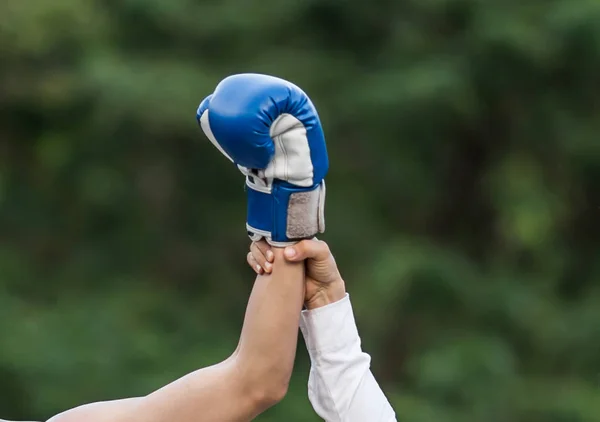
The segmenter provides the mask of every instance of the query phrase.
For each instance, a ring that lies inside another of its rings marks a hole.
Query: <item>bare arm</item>
[[[198,370],[142,398],[90,404],[68,411],[53,418],[50,422],[120,422],[198,422],[202,421],[223,422],[249,421],[280,400],[285,395],[291,374],[295,355],[300,312],[302,307],[304,294],[304,263],[288,263],[283,257],[283,249],[274,249],[275,258],[272,275],[258,275],[250,297],[238,348],[230,358],[216,365]]]
[[[294,253],[287,255],[288,259],[296,262],[306,260],[306,289],[305,304],[307,309],[302,311],[300,325],[311,360],[311,370],[309,378],[309,399],[315,410],[325,421],[363,422],[396,422],[394,410],[375,379],[370,369],[371,356],[363,352],[349,296],[345,293],[345,285],[329,248],[325,242],[313,240],[304,240],[293,247]],[[252,244],[248,262],[255,271],[269,273],[267,265],[271,258],[268,253],[271,248],[265,241]]]

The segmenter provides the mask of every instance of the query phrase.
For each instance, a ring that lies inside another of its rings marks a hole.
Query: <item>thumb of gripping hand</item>
[[[324,231],[325,176],[329,166],[324,135],[316,109],[309,98],[300,88],[289,82],[275,77],[257,74],[237,74],[229,77],[220,82],[213,93],[202,101],[197,111],[197,120],[205,134],[218,150],[234,163],[246,177],[247,209],[247,230],[252,241],[264,238],[273,246],[284,246],[315,235]]]

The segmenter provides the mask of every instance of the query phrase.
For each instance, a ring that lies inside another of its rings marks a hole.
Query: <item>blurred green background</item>
[[[242,72],[267,72],[296,82],[313,98],[325,127],[330,155],[326,235],[352,296],[365,350],[372,354],[374,372],[397,411],[399,422],[567,422],[600,421],[600,187],[600,3],[596,0],[293,0],[93,0],[6,0],[0,6],[0,417],[39,420],[84,402],[143,395],[192,370],[225,359],[235,348],[254,274],[247,268],[243,179],[203,136],[195,121],[196,105],[226,75]],[[287,398],[258,421],[317,421],[306,396],[309,362],[302,342]]]

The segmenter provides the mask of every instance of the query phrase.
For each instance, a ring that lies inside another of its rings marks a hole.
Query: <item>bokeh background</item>
[[[143,395],[195,369],[225,359],[236,346],[253,274],[246,266],[245,203],[242,178],[203,136],[195,121],[196,105],[226,75],[242,72],[267,72],[296,82],[313,98],[325,127],[330,155],[326,235],[352,296],[365,350],[372,354],[374,372],[403,422],[571,422],[600,420],[600,187],[600,2],[593,0],[269,0],[253,1],[231,0],[6,0],[0,4],[0,417],[39,420],[84,402]],[[288,398],[261,417],[259,421],[317,421],[306,396],[309,362],[302,342]]]

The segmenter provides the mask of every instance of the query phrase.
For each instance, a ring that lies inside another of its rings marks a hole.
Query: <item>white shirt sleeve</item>
[[[309,399],[316,413],[327,422],[396,422],[395,413],[370,370],[370,356],[362,351],[361,344],[348,293],[345,298],[332,304],[312,310],[303,310],[300,320],[300,326],[311,360],[311,367],[308,385],[308,393]]]

